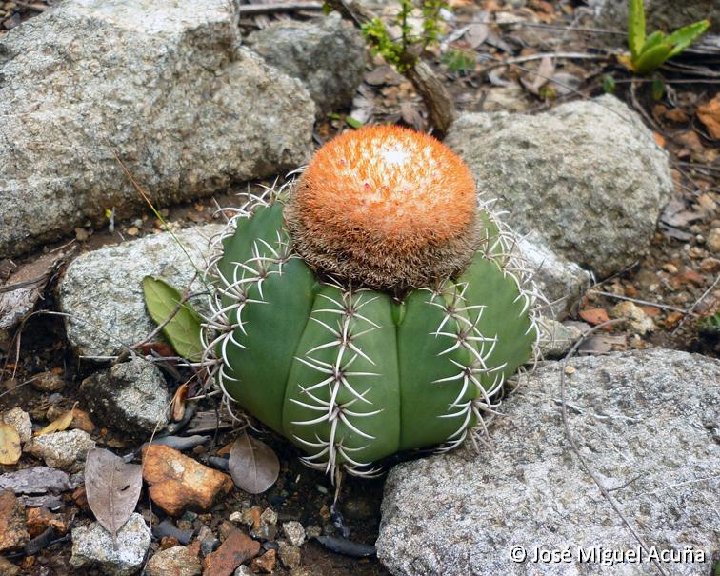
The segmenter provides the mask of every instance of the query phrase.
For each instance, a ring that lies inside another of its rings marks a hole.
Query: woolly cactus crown
[[[342,134],[318,151],[301,177],[285,214],[296,249],[311,266],[355,283],[379,289],[403,289],[428,285],[433,281],[455,273],[468,264],[477,245],[477,203],[473,178],[466,164],[452,151],[427,134],[391,126],[376,126]]]

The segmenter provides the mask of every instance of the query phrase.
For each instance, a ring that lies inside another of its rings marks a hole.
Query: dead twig
[[[718,276],[711,286],[699,297],[689,309],[687,314],[679,324],[675,327],[671,333],[674,336],[686,322],[690,315],[694,313],[694,312],[700,304],[715,288],[720,282],[720,276]]]
[[[600,60],[607,60],[609,55],[603,54],[597,54],[578,52],[546,52],[502,60],[477,70],[480,74],[494,69],[527,62],[531,61],[540,60],[546,57],[561,59],[577,59]]]
[[[654,307],[653,308],[675,311],[685,314],[689,314],[691,313],[688,309],[667,305],[655,303],[654,302],[637,299],[600,290],[590,289],[587,292],[620,300],[627,301],[644,306]]]
[[[584,469],[588,474],[627,528],[646,554],[649,554],[650,548],[624,514],[620,505],[607,488],[602,480],[593,470],[581,454],[575,439],[570,429],[567,413],[566,390],[565,376],[568,362],[590,335],[599,330],[623,321],[622,318],[605,322],[592,328],[581,337],[570,350],[561,363],[560,382],[561,404],[561,415],[565,434],[571,449]],[[653,563],[661,575],[668,576],[668,573],[656,559],[652,558]]]

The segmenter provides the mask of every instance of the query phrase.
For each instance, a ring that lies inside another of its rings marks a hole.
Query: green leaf
[[[649,35],[646,40],[639,53],[639,55],[653,48],[661,43],[665,37],[665,33],[659,30],[657,30]]]
[[[633,61],[641,54],[642,48],[645,43],[646,30],[645,13],[643,0],[630,0],[629,4],[628,19],[628,41]]]
[[[633,70],[639,74],[646,74],[655,70],[661,66],[669,57],[672,48],[668,43],[663,43],[652,48],[646,52],[640,54],[638,58],[632,60]]]
[[[345,120],[346,122],[351,128],[356,129],[362,128],[365,124],[361,121],[356,119],[351,116],[346,116]]]
[[[665,41],[673,46],[672,50],[669,57],[676,56],[687,48],[700,36],[710,28],[710,23],[708,19],[699,21],[679,29],[668,35]]]
[[[143,289],[147,308],[153,321],[160,326],[164,324],[162,331],[178,354],[190,361],[195,362],[201,360],[203,348],[201,337],[201,317],[189,304],[185,303],[177,307],[182,300],[181,293],[175,288],[159,277],[147,276],[143,280]],[[175,310],[175,315],[170,318]]]
[[[664,81],[661,76],[657,76],[652,79],[651,86],[651,96],[654,101],[660,101],[665,94],[666,90],[666,86]]]

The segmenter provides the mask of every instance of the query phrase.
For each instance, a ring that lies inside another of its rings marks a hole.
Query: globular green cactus
[[[343,134],[318,151],[301,177],[285,191],[271,193],[237,213],[218,242],[219,250],[209,269],[213,314],[205,334],[207,356],[216,358],[216,381],[246,412],[306,451],[305,463],[332,473],[343,468],[358,476],[374,474],[376,461],[400,451],[436,446],[452,447],[461,443],[497,405],[497,394],[504,382],[534,355],[538,333],[533,319],[534,293],[519,260],[513,253],[513,238],[477,200],[474,182],[465,164],[451,151],[427,135],[397,128],[376,127]]]

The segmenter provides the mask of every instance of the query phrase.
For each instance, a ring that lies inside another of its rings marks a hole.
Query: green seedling
[[[696,22],[667,34],[663,31],[657,30],[646,36],[646,21],[643,0],[629,0],[628,25],[628,42],[630,50],[629,58],[623,58],[623,62],[634,72],[641,75],[646,75],[660,68],[667,60],[681,53],[709,29],[711,23],[707,19]]]

